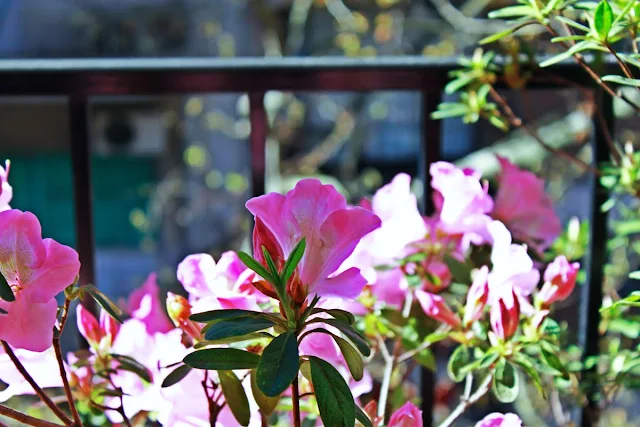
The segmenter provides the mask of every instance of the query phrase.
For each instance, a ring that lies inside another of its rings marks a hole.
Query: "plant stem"
[[[77,409],[75,403],[70,385],[68,381],[66,370],[64,366],[64,359],[62,353],[60,342],[60,338],[64,324],[66,321],[70,300],[66,299],[63,310],[64,310],[60,324],[60,329],[54,331],[53,345],[59,369],[59,373],[63,383],[63,386],[68,404],[73,418],[73,426],[80,427],[83,425]]]
[[[490,93],[492,98],[499,104],[511,126],[522,129],[532,137],[547,150],[576,164],[597,176],[600,176],[600,171],[597,169],[577,158],[563,151],[549,145],[532,129],[530,127],[523,123],[522,119],[515,114],[507,102],[497,91],[493,86],[490,86]],[[610,150],[614,156],[618,152],[611,146]]]
[[[0,341],[0,343],[18,371],[33,389],[35,393],[40,399],[65,425],[71,425],[72,421],[63,410],[59,408],[35,381],[27,371],[15,354],[12,348],[4,341]]]
[[[382,337],[378,336],[379,349],[385,362],[385,367],[378,402],[378,417],[384,421],[385,414],[388,396],[390,388],[391,379],[395,366],[396,358],[390,354]]]
[[[293,409],[294,427],[301,427],[300,400],[299,390],[298,385],[298,377],[297,374],[293,381],[292,386],[292,403]]]
[[[26,425],[38,427],[63,427],[62,425],[38,419],[14,410],[3,405],[0,405],[0,415],[2,415],[20,422]]]
[[[606,46],[607,48],[614,57],[615,58],[626,77],[630,79],[634,79],[634,77],[631,72],[627,65],[622,61],[615,50],[607,43]]]
[[[493,378],[493,374],[488,374],[475,392],[467,398],[463,397],[458,405],[451,413],[438,427],[448,427],[452,426],[461,415],[471,406],[483,397],[490,389],[491,382]]]

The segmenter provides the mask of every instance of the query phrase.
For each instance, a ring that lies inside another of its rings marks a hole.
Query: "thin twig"
[[[33,389],[35,393],[40,399],[44,403],[48,406],[54,414],[66,425],[71,425],[72,421],[63,410],[59,408],[49,397],[39,385],[38,385],[27,371],[15,354],[12,348],[4,341],[0,341],[0,343],[16,368],[23,377],[30,385]]]
[[[72,301],[65,297],[65,301],[63,306],[61,318],[59,324],[59,335],[62,335],[65,326],[68,318],[70,304],[71,302]]]
[[[59,369],[59,373],[63,383],[63,386],[67,400],[73,419],[73,425],[79,427],[83,425],[77,409],[75,403],[70,385],[68,380],[60,343],[60,332],[56,329],[54,332],[53,344]],[[68,310],[68,304],[66,299],[65,306]],[[66,322],[66,317],[63,313],[63,316]],[[61,321],[61,327],[64,325]]]
[[[618,55],[616,51],[607,43],[606,47],[614,57],[615,58],[626,77],[630,79],[634,79],[634,77],[627,65],[624,63]]]
[[[491,382],[493,378],[493,374],[488,374],[484,380],[475,392],[467,399],[463,398],[455,409],[451,413],[438,427],[448,427],[452,426],[459,417],[471,406],[483,397],[490,389]]]
[[[294,427],[301,427],[300,399],[298,384],[298,376],[296,375],[291,386],[292,390],[292,399]]]
[[[3,405],[0,405],[0,415],[2,415],[20,422],[26,425],[38,427],[63,427],[63,425],[54,423],[47,421],[38,419],[14,410]]]
[[[601,175],[598,169],[571,155],[548,144],[532,129],[522,121],[522,119],[515,114],[507,102],[497,91],[493,86],[490,86],[490,93],[494,101],[495,101],[499,104],[511,126],[522,129],[532,137],[543,147],[547,150],[565,159],[578,165],[582,168],[592,173],[597,176]]]

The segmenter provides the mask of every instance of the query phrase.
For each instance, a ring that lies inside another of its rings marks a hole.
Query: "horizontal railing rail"
[[[95,256],[90,154],[89,113],[91,97],[109,95],[161,95],[216,92],[247,93],[250,101],[252,193],[256,195],[264,193],[265,143],[268,133],[267,116],[263,102],[265,93],[272,90],[289,91],[372,91],[403,90],[420,92],[422,97],[422,138],[420,164],[423,174],[427,174],[431,163],[441,158],[441,122],[430,118],[439,103],[450,72],[458,67],[455,58],[404,57],[348,58],[317,57],[305,58],[232,58],[74,59],[20,60],[0,60],[0,96],[63,96],[68,97],[77,240],[76,245],[82,264],[80,280],[82,284],[95,282],[94,260]],[[607,195],[594,180],[591,210],[591,246],[586,264],[588,280],[582,290],[579,332],[579,341],[587,356],[597,354],[598,342],[599,306],[602,299],[602,283],[606,236],[606,214],[599,209],[599,205]],[[577,84],[593,86],[587,74],[575,63],[563,62],[547,70],[535,70],[531,84],[536,88],[573,87]],[[432,426],[433,392],[434,376],[424,369],[422,376],[423,413],[425,426]],[[594,120],[594,162],[605,162],[607,157],[601,122]],[[614,123],[610,97],[599,103],[603,108],[606,126],[611,130]],[[430,186],[425,184],[425,213],[432,213]],[[585,417],[578,424],[589,425]]]

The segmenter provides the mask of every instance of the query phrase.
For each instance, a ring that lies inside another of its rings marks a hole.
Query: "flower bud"
[[[518,299],[513,290],[512,289],[508,292],[504,292],[492,305],[490,313],[490,323],[495,336],[503,341],[510,339],[516,332],[519,324],[520,306]]]
[[[439,292],[447,288],[451,283],[452,279],[452,275],[447,264],[439,260],[432,260],[423,267],[425,272],[424,289],[429,292]]]
[[[103,340],[106,340],[106,344],[110,347],[113,343],[120,329],[120,323],[112,317],[103,309],[100,314],[100,326],[103,336]]]
[[[422,411],[417,408],[412,402],[407,402],[392,415],[389,421],[388,427],[423,427],[422,416]]]
[[[482,315],[488,299],[489,294],[488,279],[489,271],[487,266],[483,266],[480,270],[477,271],[472,284],[468,292],[467,297],[463,322],[466,328],[467,327],[479,319]]]
[[[196,323],[189,319],[191,315],[191,305],[187,299],[182,296],[168,292],[166,303],[168,314],[175,326],[180,328],[191,337],[197,340],[201,340],[201,333],[200,329]]]
[[[78,304],[76,309],[77,323],[79,331],[92,347],[96,347],[99,345],[102,338],[102,332],[99,324],[94,315],[81,304]]]
[[[550,264],[549,264],[544,274],[545,283],[537,296],[537,300],[544,306],[548,306],[554,302],[566,299],[572,292],[575,287],[577,275],[580,266],[578,262],[569,263],[565,256],[560,255]]]
[[[447,305],[444,299],[438,295],[418,290],[415,294],[417,299],[426,315],[451,326],[454,328],[458,328],[461,326],[461,322],[459,318]]]

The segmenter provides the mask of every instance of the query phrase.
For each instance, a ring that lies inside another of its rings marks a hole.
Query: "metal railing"
[[[224,59],[210,58],[22,60],[0,60],[0,96],[54,95],[68,97],[77,240],[76,245],[82,265],[80,284],[94,283],[95,273],[94,259],[95,255],[90,157],[89,108],[91,97],[101,95],[164,95],[171,94],[237,92],[248,94],[250,103],[252,194],[257,195],[264,193],[265,143],[268,132],[268,125],[264,102],[264,94],[270,90],[293,91],[367,91],[400,90],[420,92],[422,97],[422,138],[420,162],[423,173],[427,173],[430,164],[441,157],[441,123],[429,117],[440,101],[448,72],[457,67],[453,58],[437,59],[421,57],[339,58],[316,57],[312,58],[246,58]],[[578,340],[585,353],[584,357],[597,354],[599,337],[598,330],[607,231],[606,216],[599,207],[607,198],[605,190],[594,179],[590,222],[591,230],[590,249],[585,263],[587,278],[581,294]],[[550,71],[563,79],[544,79],[542,83],[531,82],[535,88],[571,87],[571,82],[589,85],[591,80],[573,63],[561,63]],[[432,426],[433,392],[434,378],[430,371],[423,369],[421,379],[422,407],[425,426]],[[594,162],[599,163],[609,160],[602,129],[602,121],[594,120]],[[604,124],[612,130],[614,121],[611,98],[602,98],[599,103],[605,119]],[[425,185],[424,210],[428,214],[433,210],[429,185]],[[587,408],[579,414],[577,425],[591,425],[588,414],[591,409]],[[596,396],[597,386],[589,394]],[[589,405],[597,404],[593,398]]]

